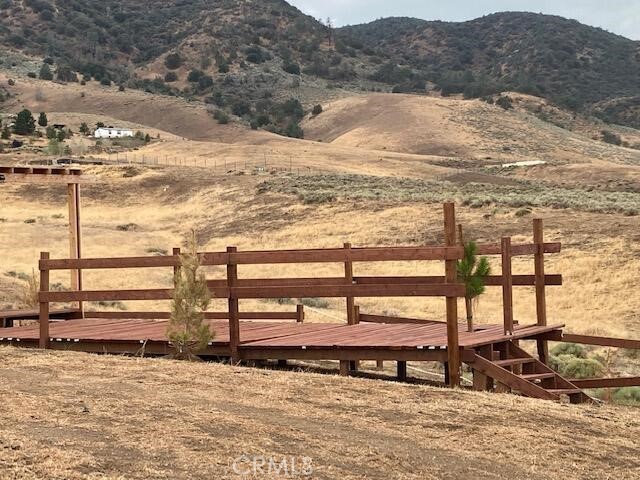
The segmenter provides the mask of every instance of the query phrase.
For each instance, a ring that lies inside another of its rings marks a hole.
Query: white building
[[[102,127],[95,130],[94,135],[95,138],[113,138],[134,137],[134,132],[130,129],[107,127]]]

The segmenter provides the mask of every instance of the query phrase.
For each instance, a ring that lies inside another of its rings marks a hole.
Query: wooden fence
[[[457,300],[465,295],[465,286],[458,282],[456,264],[463,257],[464,249],[456,240],[456,226],[454,205],[450,203],[444,205],[444,246],[388,247],[353,247],[348,243],[339,248],[263,251],[240,251],[235,247],[228,247],[225,252],[207,252],[198,254],[202,266],[226,266],[226,278],[207,280],[212,297],[228,299],[228,311],[218,315],[229,320],[231,357],[239,360],[240,331],[239,324],[240,318],[250,318],[238,308],[241,299],[264,299],[316,297],[345,298],[348,324],[356,323],[362,319],[368,321],[373,318],[359,315],[354,300],[359,297],[444,297],[446,301],[446,317],[448,341],[448,375],[451,385],[459,385],[461,360],[458,336],[459,330]],[[93,290],[51,291],[49,277],[51,270],[125,269],[133,268],[168,267],[175,269],[180,267],[179,249],[174,249],[173,255],[141,257],[50,259],[48,253],[43,252],[39,263],[40,275],[40,347],[47,348],[49,338],[49,310],[51,302],[71,302],[133,300],[166,300],[172,298],[174,289]],[[504,326],[505,333],[512,333],[514,321],[512,299],[512,286],[532,286],[536,289],[538,325],[546,325],[545,285],[561,285],[561,275],[546,275],[544,271],[544,254],[560,252],[560,243],[544,243],[542,236],[542,222],[535,220],[534,225],[535,243],[512,246],[510,237],[503,238],[500,244],[478,245],[478,255],[500,255],[502,259],[502,273],[487,278],[487,286],[502,286]],[[305,264],[311,263],[338,263],[344,265],[344,275],[339,277],[277,278],[244,279],[238,277],[238,265]],[[354,276],[354,263],[389,262],[395,261],[440,261],[445,263],[444,276]],[[513,275],[511,269],[512,257],[532,254],[535,259],[535,275]],[[546,360],[546,341],[540,341],[539,354]],[[145,312],[144,316],[156,314]]]

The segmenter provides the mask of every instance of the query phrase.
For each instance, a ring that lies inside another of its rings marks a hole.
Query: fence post
[[[501,241],[502,265],[502,274],[503,280],[502,284],[503,296],[503,307],[504,329],[505,335],[512,335],[514,318],[513,320],[512,275],[512,262],[511,241],[511,237],[503,237]]]
[[[49,303],[47,300],[46,302],[39,298],[39,348],[44,349],[49,348]],[[42,265],[39,265],[40,275],[40,281],[39,296],[41,297],[43,292],[48,292],[50,288],[49,283],[49,269],[43,269]],[[50,257],[49,252],[41,252],[40,256],[40,260],[48,260]]]
[[[347,259],[344,264],[345,272],[345,283],[349,285],[353,285],[353,265],[350,252],[351,248],[351,243],[344,243],[343,247],[345,250]],[[354,297],[348,296],[346,298],[347,320],[347,325],[356,325],[355,308],[355,301]],[[349,366],[350,370],[355,371],[358,369],[358,361],[351,361]]]
[[[228,260],[227,261],[227,286],[229,290],[228,304],[229,312],[229,334],[231,358],[231,363],[237,363],[239,359],[240,328],[239,327],[239,303],[233,288],[237,285],[238,274],[237,273],[237,265],[232,260],[232,254],[237,253],[237,247],[227,247]]]
[[[446,296],[446,310],[447,324],[448,384],[452,387],[458,387],[460,384],[460,368],[459,333],[458,320],[457,297]],[[452,201],[444,204],[444,235],[446,247],[456,247],[456,228],[455,205]],[[446,283],[457,283],[457,263],[456,259],[445,259],[445,279]]]
[[[298,323],[303,323],[304,321],[305,314],[304,313],[304,305],[300,304],[298,304],[296,308],[297,319],[296,317],[297,324]]]
[[[536,245],[536,252],[534,257],[535,277],[536,306],[537,324],[541,326],[547,325],[546,304],[545,278],[544,257],[544,240],[543,223],[542,219],[533,219],[533,230],[534,242]],[[547,364],[548,358],[548,344],[546,340],[538,339],[537,344],[538,355],[541,362]]]

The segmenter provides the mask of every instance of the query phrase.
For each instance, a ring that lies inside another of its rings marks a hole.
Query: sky
[[[291,4],[308,14],[320,19],[331,18],[334,26],[364,23],[383,17],[396,16],[407,16],[421,18],[427,20],[462,21],[474,19],[490,13],[505,11],[525,11],[557,15],[578,20],[582,23],[602,28],[611,32],[636,40],[640,40],[640,0],[461,0],[286,0]]]

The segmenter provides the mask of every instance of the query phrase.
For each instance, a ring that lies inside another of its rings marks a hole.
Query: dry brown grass
[[[397,204],[375,201],[304,205],[294,198],[278,194],[255,194],[260,177],[217,177],[212,181],[196,170],[141,170],[140,176],[122,179],[123,169],[96,168],[105,183],[86,188],[83,213],[84,255],[93,257],[110,256],[148,255],[151,249],[169,250],[179,244],[185,231],[195,227],[201,243],[208,250],[224,250],[227,245],[237,245],[241,250],[313,247],[336,247],[349,240],[353,245],[397,245],[436,244],[442,241],[441,206],[407,202]],[[564,274],[564,286],[548,288],[549,322],[566,323],[569,331],[636,337],[640,329],[640,299],[636,291],[635,277],[640,268],[637,218],[561,210],[537,209],[532,214],[546,219],[547,238],[564,242],[563,253],[548,256],[547,271]],[[67,257],[67,229],[62,189],[25,187],[3,187],[0,194],[5,222],[0,225],[0,241],[5,255],[1,273],[12,270],[29,274],[42,250],[49,250],[53,258]],[[487,207],[478,209],[459,207],[459,217],[470,237],[483,242],[495,242],[503,235],[514,235],[514,241],[530,241],[531,221],[529,217],[517,218],[512,210]],[[134,288],[171,286],[171,272],[166,269],[128,271],[126,275],[107,275],[100,271],[85,272],[85,288]],[[358,299],[364,311],[375,313],[389,312],[425,318],[444,318],[443,302],[429,299],[391,298],[387,299]],[[356,265],[355,274],[443,274],[443,265],[437,262],[395,263],[366,266]],[[240,266],[240,277],[283,276],[309,276],[309,266]],[[491,289],[481,300],[477,318],[480,323],[501,322],[500,289]],[[535,304],[532,288],[518,288],[515,297],[515,317],[522,322],[534,322]],[[312,265],[314,275],[321,276],[343,275],[340,265]],[[341,318],[345,316],[343,300],[330,300],[329,316]],[[513,269],[519,273],[532,273],[533,267],[531,259],[517,259]],[[241,308],[266,310],[280,308],[271,303],[246,301]],[[51,281],[68,284],[68,275],[56,271]],[[320,314],[310,312],[311,321],[331,321]],[[166,309],[168,305],[157,302],[144,308]],[[221,269],[209,269],[209,276],[224,275]],[[118,228],[125,224],[134,224],[133,230],[123,231]],[[224,308],[224,302],[216,301],[213,308]],[[36,224],[24,224],[28,218],[36,218]],[[143,307],[130,302],[130,309]]]
[[[437,479],[441,478],[542,479],[640,478],[636,441],[640,432],[640,423],[634,410],[610,407],[562,405],[507,395],[467,392],[320,375],[237,368],[215,364],[187,364],[166,360],[133,359],[73,353],[29,351],[0,347],[0,374],[4,382],[0,395],[0,477],[16,479],[109,479],[238,478],[229,465],[242,454],[281,457],[311,457],[315,479]]]

